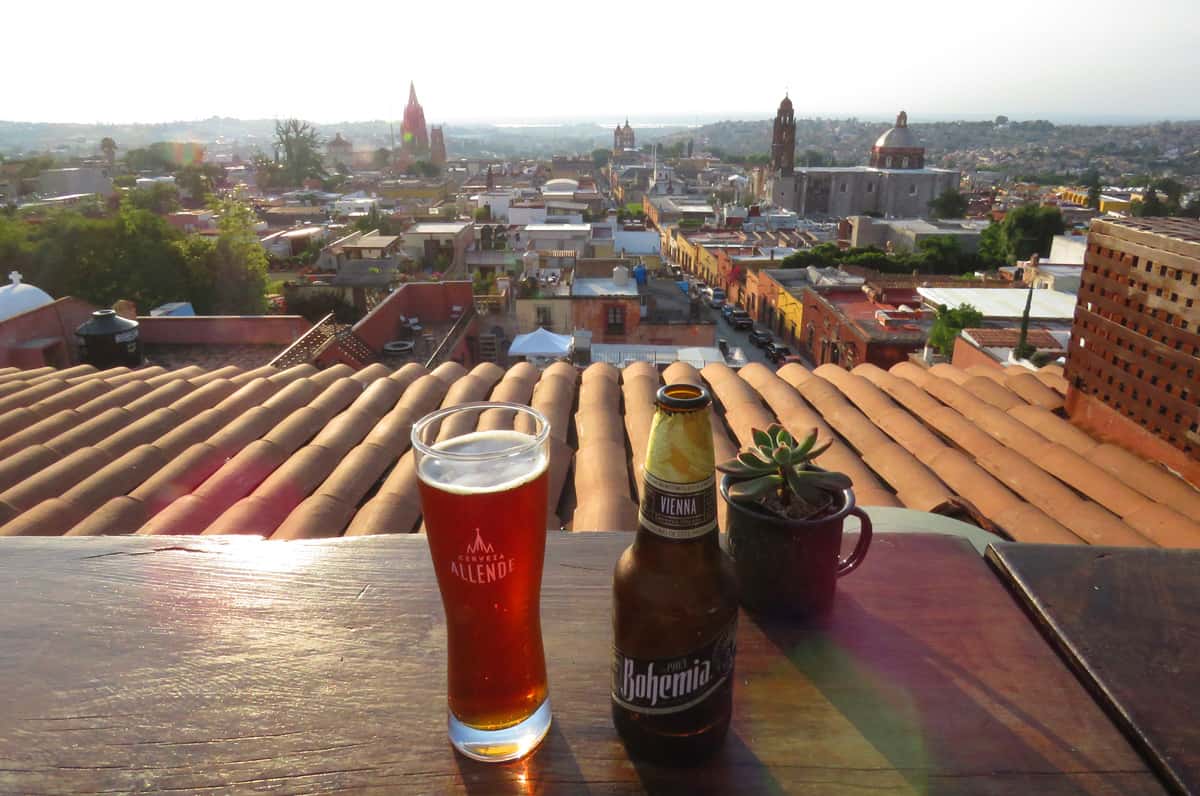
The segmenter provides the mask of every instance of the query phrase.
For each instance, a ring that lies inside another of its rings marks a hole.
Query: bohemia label
[[[488,584],[502,579],[515,570],[515,560],[495,552],[493,546],[485,543],[481,536],[479,529],[476,529],[476,539],[465,548],[465,552],[458,555],[457,560],[452,560],[450,566],[451,572],[466,582],[476,584]]]
[[[612,691],[617,703],[629,710],[647,714],[667,714],[680,712],[700,704],[728,678],[732,676],[734,666],[736,625],[735,618],[712,642],[689,654],[673,658],[654,660],[640,660],[627,657],[617,650],[614,656]]]

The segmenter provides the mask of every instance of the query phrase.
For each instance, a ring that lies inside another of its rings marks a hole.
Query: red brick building
[[[1070,385],[1066,406],[1073,422],[1174,469],[1196,484],[1200,482],[1200,222],[1184,219],[1142,218],[1094,221],[1090,230],[1066,372]]]
[[[826,292],[809,288],[804,291],[803,328],[800,345],[807,350],[814,365],[833,364],[849,369],[865,362],[886,369],[909,358],[909,354],[924,347],[933,318],[930,313],[911,308],[920,306],[920,299],[914,290],[907,301],[894,303],[880,303],[860,290],[838,290]]]

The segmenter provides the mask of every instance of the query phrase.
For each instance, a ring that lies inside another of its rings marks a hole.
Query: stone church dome
[[[875,147],[882,149],[886,148],[895,149],[908,149],[919,148],[920,144],[907,126],[903,127],[893,127],[881,135],[875,142]]]
[[[14,271],[9,274],[11,283],[0,288],[0,321],[6,320],[22,313],[44,306],[53,302],[53,298],[44,291],[32,285],[22,283],[20,273]]]

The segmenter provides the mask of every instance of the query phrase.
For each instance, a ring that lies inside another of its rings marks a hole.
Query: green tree
[[[600,170],[609,163],[611,154],[609,150],[604,148],[597,148],[592,151],[591,156],[595,170]]]
[[[951,356],[955,341],[963,329],[976,327],[983,319],[983,314],[969,304],[960,304],[956,309],[950,309],[945,305],[940,305],[937,310],[937,316],[930,330],[928,344],[937,349],[942,356]]]
[[[392,154],[391,150],[385,147],[380,147],[373,152],[372,160],[374,167],[378,169],[385,169],[391,164]]]
[[[1131,203],[1130,214],[1136,217],[1154,217],[1167,215],[1167,210],[1166,206],[1159,197],[1156,189],[1152,187],[1145,192],[1143,201],[1135,201]]]
[[[917,242],[917,256],[921,261],[924,268],[918,269],[938,273],[960,273],[963,255],[959,242],[952,236],[946,235],[925,237]]]
[[[110,137],[105,136],[101,141],[99,147],[110,165],[114,163],[117,146],[114,140]]]
[[[1031,204],[1022,206],[1008,212],[1003,221],[998,224],[993,223],[986,228],[981,235],[979,251],[982,259],[990,264],[1010,264],[1016,260],[1028,259],[1034,252],[1048,257],[1053,235],[1062,234],[1065,228],[1059,208]]]
[[[178,211],[180,207],[179,191],[176,185],[164,182],[156,182],[146,187],[135,187],[127,194],[127,200],[134,208],[148,211],[160,215]]]
[[[963,218],[966,214],[968,207],[967,199],[956,189],[949,188],[940,195],[928,203],[932,214],[933,218],[950,219]]]
[[[134,172],[166,172],[174,169],[175,164],[172,159],[167,145],[160,142],[145,148],[137,148],[127,151],[125,155],[125,163],[127,168]]]
[[[233,315],[262,314],[266,308],[265,296],[266,290],[267,256],[254,231],[255,216],[248,207],[236,201],[227,199],[215,202],[212,208],[219,213],[217,239],[189,236],[180,246],[191,287],[189,294],[197,311],[203,314],[229,314]]]
[[[225,173],[223,168],[217,164],[207,163],[190,164],[178,170],[175,174],[176,184],[195,202],[205,203],[214,190],[224,181]]]
[[[322,138],[308,122],[292,118],[283,121],[277,121],[275,125],[275,145],[276,158],[282,168],[282,174],[289,186],[301,186],[306,179],[325,179],[328,175],[324,167],[321,154]]]

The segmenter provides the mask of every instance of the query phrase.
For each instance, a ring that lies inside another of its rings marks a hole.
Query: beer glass
[[[498,402],[475,402],[440,410],[424,417],[413,426],[412,439],[425,529],[446,616],[448,652],[448,722],[450,739],[455,748],[470,758],[494,763],[517,759],[531,752],[547,733],[551,720],[540,620],[540,591],[546,536],[549,424],[543,415],[527,406]]]

